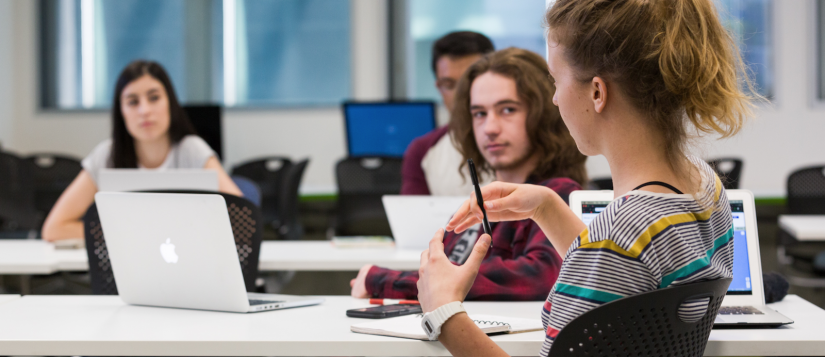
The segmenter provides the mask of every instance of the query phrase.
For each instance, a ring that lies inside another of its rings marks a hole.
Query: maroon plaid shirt
[[[520,221],[492,223],[492,245],[482,263],[477,277],[466,298],[468,300],[515,301],[541,301],[546,299],[558,276],[562,261],[559,255],[536,223],[529,219]],[[418,272],[403,272],[374,266],[369,271],[365,281],[366,289],[372,298],[417,299],[417,282],[419,278]],[[579,184],[568,178],[554,178],[539,183],[552,189],[567,202],[570,192],[581,189]],[[448,231],[444,238],[445,253],[450,256],[461,235]]]

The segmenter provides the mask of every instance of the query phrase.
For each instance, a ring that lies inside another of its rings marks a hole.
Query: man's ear
[[[608,97],[607,88],[606,83],[603,78],[599,77],[593,77],[591,84],[591,98],[593,102],[595,113],[601,113],[605,109]]]

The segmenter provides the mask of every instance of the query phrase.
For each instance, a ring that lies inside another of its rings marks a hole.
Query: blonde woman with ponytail
[[[558,252],[564,252],[560,274],[541,312],[547,335],[540,355],[547,356],[558,332],[568,323],[585,312],[616,299],[661,288],[732,276],[733,242],[732,217],[722,184],[711,168],[699,158],[688,155],[686,145],[691,137],[711,133],[727,138],[737,133],[750,113],[754,93],[740,89],[743,84],[751,88],[735,42],[721,24],[712,0],[559,0],[546,12],[548,67],[557,87],[553,100],[580,151],[588,156],[604,155],[610,165],[616,196],[604,211],[586,227],[557,194],[546,187],[495,182],[481,189],[490,221],[535,220]],[[437,337],[454,356],[500,356],[507,355],[471,322],[457,302],[463,301],[490,243],[490,236],[482,235],[464,266],[453,266],[443,253],[442,232],[437,232],[422,256],[418,287],[420,304],[440,333]],[[473,197],[463,204],[446,228],[460,232],[481,222],[481,212]],[[679,311],[683,320],[699,320],[709,300],[700,299],[686,302]]]

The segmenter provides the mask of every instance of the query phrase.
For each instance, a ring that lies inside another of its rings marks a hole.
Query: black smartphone
[[[346,311],[346,315],[349,317],[377,319],[423,313],[420,305],[408,304],[394,304],[392,305],[383,305],[365,308],[351,309]]]

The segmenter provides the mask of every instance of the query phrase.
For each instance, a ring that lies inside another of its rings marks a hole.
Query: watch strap
[[[444,305],[427,314],[427,318],[422,320],[422,327],[428,334],[429,340],[435,341],[440,334],[442,325],[450,318],[454,315],[461,312],[466,312],[461,301],[455,301]],[[433,330],[431,334],[427,326],[423,326],[428,322],[432,325],[428,327]]]

